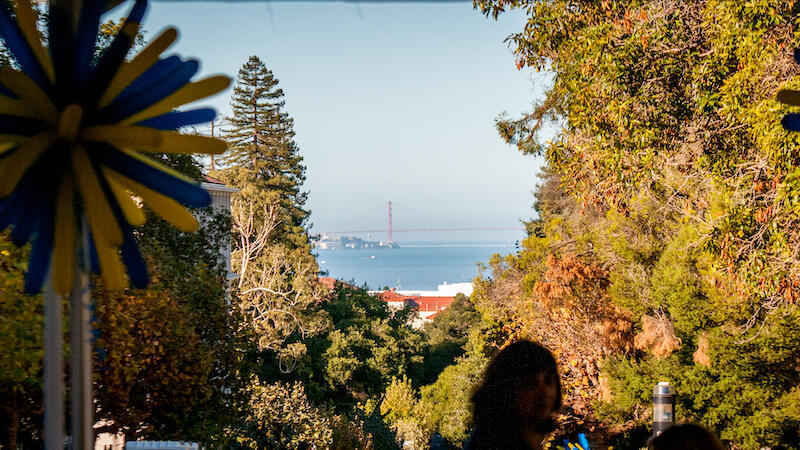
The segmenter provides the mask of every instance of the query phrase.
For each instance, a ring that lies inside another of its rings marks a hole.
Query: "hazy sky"
[[[508,15],[497,22],[482,16],[468,3],[433,3],[358,4],[313,2],[295,3],[160,3],[153,3],[144,24],[150,39],[169,24],[177,25],[182,37],[173,50],[185,57],[199,57],[203,74],[222,73],[234,75],[251,54],[258,55],[278,78],[285,93],[287,111],[295,120],[296,139],[307,167],[307,184],[314,231],[386,228],[386,210],[378,206],[392,199],[394,228],[486,226],[491,227],[519,227],[519,219],[532,217],[532,194],[540,161],[524,156],[501,141],[494,128],[494,118],[503,111],[515,116],[528,109],[547,81],[543,74],[516,70],[513,56],[503,39],[524,26],[522,14]],[[513,240],[522,236],[522,232],[395,234],[395,240]],[[230,91],[207,102],[228,115]],[[374,208],[375,212],[353,221]]]

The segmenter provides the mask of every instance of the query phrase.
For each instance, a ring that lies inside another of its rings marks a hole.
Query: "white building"
[[[457,294],[471,295],[473,288],[472,283],[459,283],[451,284],[445,283],[438,286],[437,291],[400,291],[393,289],[381,292],[371,292],[386,302],[389,307],[393,309],[400,309],[406,307],[410,307],[416,310],[418,316],[416,320],[412,323],[412,327],[418,329],[423,327],[425,323],[431,322],[437,314],[448,308],[455,298]]]

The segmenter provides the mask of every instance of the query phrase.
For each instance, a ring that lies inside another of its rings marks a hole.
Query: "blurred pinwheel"
[[[207,137],[178,134],[178,128],[212,121],[216,112],[208,108],[180,111],[176,108],[225,90],[230,81],[226,76],[215,76],[191,83],[199,63],[174,56],[160,56],[177,39],[177,30],[168,28],[135,56],[127,60],[147,6],[146,0],[136,0],[119,31],[108,46],[97,53],[97,39],[102,15],[119,2],[103,0],[75,0],[70,4],[77,13],[75,18],[51,2],[45,34],[50,49],[43,46],[37,25],[37,13],[28,0],[16,0],[13,10],[4,0],[0,0],[0,35],[13,58],[12,66],[0,69],[0,229],[11,227],[11,238],[18,246],[33,241],[25,283],[27,292],[39,292],[50,267],[55,291],[64,295],[71,289],[82,220],[89,224],[90,266],[111,290],[125,288],[125,267],[132,286],[142,287],[148,284],[148,272],[131,230],[145,221],[141,202],[183,231],[194,231],[198,222],[183,206],[202,207],[210,203],[209,194],[189,179],[139,153],[144,152],[219,154],[227,148],[223,141]]]
[[[570,442],[567,438],[562,438],[563,446],[557,445],[558,449],[569,450],[590,450],[590,446],[587,438],[584,433],[578,433],[578,442],[577,444]]]
[[[777,94],[777,99],[779,102],[793,106],[800,106],[800,91],[786,89],[782,89]],[[789,131],[800,131],[800,114],[791,113],[785,115],[782,120],[782,124],[785,129]],[[794,58],[796,63],[800,64],[800,49],[795,49],[794,54]]]

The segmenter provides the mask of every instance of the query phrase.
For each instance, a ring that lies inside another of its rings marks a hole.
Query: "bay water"
[[[334,250],[315,249],[320,269],[327,272],[328,276],[360,286],[366,283],[369,289],[376,290],[386,287],[394,287],[400,290],[436,290],[437,285],[444,283],[471,282],[478,274],[478,263],[487,263],[493,254],[498,253],[504,255],[516,252],[516,242],[483,241],[463,242],[398,242],[399,248],[338,249]]]

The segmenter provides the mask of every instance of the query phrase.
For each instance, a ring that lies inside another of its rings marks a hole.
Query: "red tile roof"
[[[409,304],[414,308],[422,312],[440,311],[449,307],[455,297],[422,296],[406,296],[390,290],[379,293],[379,297],[385,301],[403,301]]]
[[[215,184],[226,185],[226,183],[218,179],[217,179],[205,174],[203,174],[203,181],[209,183]]]
[[[381,299],[385,301],[406,301],[409,297],[404,296],[395,292],[392,290],[390,291],[385,291],[378,294]]]
[[[336,280],[334,278],[328,277],[319,277],[318,279],[319,283],[326,287],[329,290],[333,290],[335,287]]]
[[[444,309],[450,306],[454,299],[454,297],[420,297],[414,300],[418,305],[418,311],[439,311]]]

